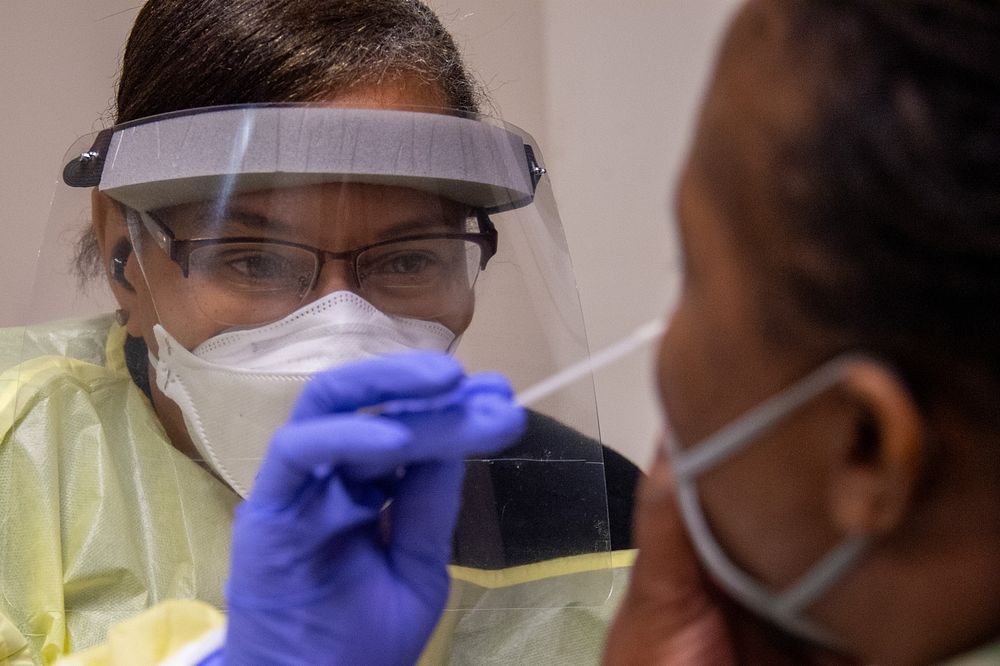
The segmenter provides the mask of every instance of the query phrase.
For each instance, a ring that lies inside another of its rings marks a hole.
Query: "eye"
[[[239,244],[233,245],[223,244],[205,248],[191,256],[192,270],[197,272],[201,278],[217,284],[229,284],[242,289],[274,290],[279,289],[299,289],[304,279],[308,281],[314,266],[314,260],[311,254],[298,252],[293,249],[272,245]]]
[[[418,252],[411,251],[407,252],[400,252],[384,260],[378,268],[383,272],[402,274],[415,274],[425,270],[439,262],[436,257],[426,252]]]
[[[365,256],[358,264],[359,277],[362,281],[375,282],[386,284],[407,284],[422,283],[438,279],[445,269],[445,265],[439,253],[428,247],[418,248],[412,247],[390,249]]]
[[[288,275],[292,268],[292,264],[286,258],[276,254],[260,251],[234,251],[221,258],[225,265],[226,269],[252,280],[267,280]]]

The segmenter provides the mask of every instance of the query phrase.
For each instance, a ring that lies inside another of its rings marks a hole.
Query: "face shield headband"
[[[682,450],[668,422],[666,426],[666,449],[673,473],[680,511],[699,558],[713,578],[737,601],[791,633],[828,648],[836,648],[835,638],[804,616],[803,612],[855,566],[866,550],[870,539],[866,537],[849,535],[801,576],[782,591],[771,590],[732,561],[715,538],[701,505],[696,480],[704,473],[728,461],[789,415],[840,382],[845,369],[858,359],[853,355],[844,355],[827,362],[812,373],[695,445]]]
[[[91,149],[66,164],[62,180],[72,187],[97,187],[102,193],[134,210],[149,211],[189,202],[209,200],[259,190],[334,182],[391,185],[423,190],[489,212],[509,210],[531,204],[538,181],[545,171],[536,161],[532,147],[507,128],[473,118],[423,112],[324,107],[308,105],[242,105],[171,113],[120,125],[99,133]]]

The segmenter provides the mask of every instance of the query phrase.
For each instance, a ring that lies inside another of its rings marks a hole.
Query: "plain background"
[[[677,286],[678,268],[670,201],[674,181],[689,143],[701,94],[721,32],[737,0],[430,0],[464,51],[469,66],[486,83],[500,116],[532,133],[543,149],[570,246],[592,351],[607,346],[644,322],[666,312]],[[77,137],[108,125],[121,50],[140,3],[136,0],[0,0],[0,117],[3,121],[0,161],[0,194],[4,239],[0,246],[0,326],[15,324],[4,313],[16,312],[30,285],[48,208],[63,154]],[[597,374],[595,378],[603,440],[644,467],[649,462],[660,419],[654,398],[649,349]],[[71,285],[51,285],[51,289],[71,289]]]

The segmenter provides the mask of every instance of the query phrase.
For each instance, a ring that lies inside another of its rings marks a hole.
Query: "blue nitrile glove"
[[[458,362],[444,354],[420,353],[385,357],[344,366],[318,375],[304,389],[287,424],[276,432],[249,499],[237,509],[232,550],[232,572],[227,586],[228,628],[222,658],[226,664],[245,666],[289,664],[409,664],[417,660],[446,603],[452,535],[459,508],[465,457],[498,451],[514,442],[524,429],[525,412],[513,403],[510,384],[498,374],[465,376]],[[388,499],[392,500],[388,521],[382,511]]]

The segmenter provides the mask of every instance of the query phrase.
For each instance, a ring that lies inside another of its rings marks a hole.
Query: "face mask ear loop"
[[[793,614],[809,606],[830,588],[864,554],[868,546],[868,538],[855,536],[847,539],[826,556],[809,571],[792,584],[776,601],[779,611],[789,614]]]
[[[679,506],[689,530],[695,547],[709,571],[718,578],[720,583],[751,609],[773,620],[790,631],[821,645],[834,648],[836,642],[824,631],[798,615],[800,611],[821,595],[847,571],[864,551],[867,540],[861,537],[850,537],[780,594],[771,593],[732,562],[717,543],[701,508],[695,480],[700,474],[724,462],[745,448],[787,416],[839,382],[846,367],[860,360],[860,355],[848,354],[831,360],[806,377],[747,413],[712,436],[687,450],[680,450],[674,433],[667,427],[666,445],[677,487]]]
[[[713,435],[687,450],[675,450],[671,461],[675,476],[697,476],[705,470],[713,468],[737,453],[757,438],[772,428],[791,413],[838,383],[846,366],[857,361],[856,355],[845,355],[831,360],[800,381],[740,417]]]
[[[790,611],[781,604],[781,597],[770,592],[732,562],[717,543],[701,508],[695,484],[690,480],[682,482],[677,480],[678,504],[691,537],[694,546],[706,568],[717,582],[747,608],[771,620],[786,630],[822,646],[833,648],[837,643],[829,634],[805,619],[799,617],[795,611]]]

